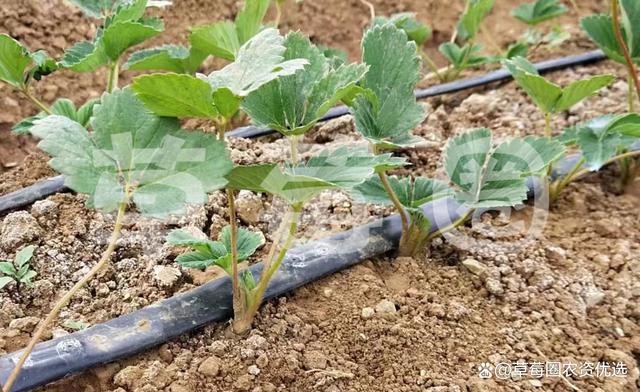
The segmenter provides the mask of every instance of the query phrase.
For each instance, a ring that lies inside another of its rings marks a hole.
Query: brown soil
[[[578,363],[622,360],[631,370],[626,378],[575,378],[570,381],[582,391],[629,392],[637,390],[640,337],[638,305],[640,298],[640,232],[638,228],[637,196],[613,192],[614,171],[610,170],[571,185],[551,211],[546,226],[537,241],[514,248],[500,241],[479,242],[480,246],[461,248],[452,245],[454,238],[435,241],[429,256],[416,259],[382,257],[309,285],[264,306],[248,339],[234,338],[227,325],[213,325],[132,358],[98,368],[40,389],[46,391],[178,392],[219,390],[250,391],[509,391],[520,390],[571,391],[565,381],[555,378],[536,380],[525,377],[506,380],[479,380],[476,367],[481,363],[555,361]],[[32,206],[28,219],[15,213],[3,218],[0,229],[17,237],[0,251],[0,258],[11,255],[23,243],[39,244],[33,267],[39,272],[34,288],[1,293],[0,349],[9,352],[23,346],[29,335],[28,317],[42,317],[52,297],[68,287],[96,261],[105,245],[113,218],[83,208],[84,196],[61,193]],[[224,194],[215,192],[206,206],[166,225],[130,214],[113,264],[66,308],[51,333],[57,337],[71,331],[61,325],[70,320],[94,324],[143,307],[220,275],[216,270],[199,273],[178,268],[171,262],[176,252],[163,246],[163,236],[171,227],[188,226],[200,228],[214,237],[226,222]],[[440,151],[447,138],[476,125],[492,126],[498,137],[535,133],[542,128],[542,119],[521,91],[512,83],[500,89],[461,94],[429,103],[429,119],[416,131],[434,143],[434,148],[405,152],[414,165],[410,172],[439,176]],[[303,216],[299,242],[348,228],[389,212],[378,207],[353,204],[341,193],[327,192],[312,203]],[[556,129],[606,112],[623,110],[626,85],[620,81],[553,122]],[[283,209],[281,203],[247,194],[242,212],[247,227],[264,231],[269,243],[274,224]],[[286,141],[233,141],[233,159],[242,163],[274,161],[286,154]],[[304,149],[308,155],[318,148],[359,141],[348,118],[331,122],[310,134]],[[599,66],[565,71],[551,75],[557,83],[604,72],[624,73],[618,66],[608,63]],[[176,268],[179,277],[167,286],[156,275],[158,268]],[[505,218],[484,216],[485,233],[499,230]],[[470,258],[480,262],[484,270],[476,276],[460,263]],[[364,316],[365,308],[380,308],[382,300],[391,301],[393,309]],[[28,325],[22,329],[8,324],[18,317]],[[478,240],[483,236],[475,228],[462,230]],[[264,212],[251,224],[250,213],[257,208]]]
[[[477,367],[481,362],[551,361],[574,362],[622,361],[630,368],[627,378],[571,379],[581,391],[632,392],[640,387],[637,361],[640,356],[640,236],[637,192],[615,193],[613,169],[571,185],[550,212],[545,229],[536,242],[509,250],[501,240],[470,248],[453,247],[453,239],[435,241],[429,255],[418,259],[380,257],[307,286],[264,306],[248,339],[236,339],[226,325],[213,325],[126,360],[95,369],[45,387],[41,391],[143,392],[266,391],[383,391],[478,392],[537,390],[563,392],[573,390],[559,378],[534,379],[479,380]],[[95,263],[104,249],[114,218],[84,208],[84,196],[60,193],[37,203],[27,210],[0,217],[0,258],[10,257],[25,243],[38,245],[32,266],[38,273],[33,288],[0,291],[0,353],[13,351],[25,345],[36,321],[47,312],[52,298],[68,288]],[[99,323],[192,288],[220,275],[215,269],[200,273],[179,268],[172,261],[177,252],[163,246],[165,232],[176,227],[197,227],[214,237],[226,223],[225,196],[219,192],[212,194],[207,205],[171,222],[161,223],[130,213],[112,265],[66,308],[50,334],[57,337],[72,331],[64,322]],[[432,148],[402,151],[414,165],[405,173],[440,176],[440,153],[448,137],[475,126],[490,126],[498,137],[538,133],[544,121],[524,94],[511,83],[497,90],[480,89],[426,102],[429,116],[416,132],[434,143]],[[367,16],[358,0],[328,5],[307,1],[288,10],[287,23],[301,28],[317,41],[347,48],[355,59],[361,30]],[[1,7],[0,29],[25,28],[19,37],[33,47],[50,47],[48,41],[59,34],[70,42],[86,35],[77,13],[58,1],[41,2],[50,7],[38,12],[37,2],[22,1]],[[299,243],[346,229],[388,213],[389,209],[355,204],[340,192],[326,192],[304,211]],[[619,82],[553,121],[556,130],[600,114],[624,111],[626,83]],[[186,25],[212,20],[212,15],[232,15],[234,7],[176,0],[174,10],[181,9],[178,19],[166,18],[169,32],[162,41],[181,41]],[[243,226],[264,232],[268,243],[283,205],[266,197],[244,194]],[[436,14],[436,38],[444,36],[458,9],[435,1],[379,2],[378,13],[413,9],[424,19]],[[348,118],[326,124],[306,137],[305,154],[313,154],[318,148],[360,142]],[[278,161],[287,152],[285,140],[234,141],[233,159],[241,163]],[[0,175],[0,195],[51,174],[42,155],[33,155],[22,166]],[[101,84],[87,74],[83,90],[70,89],[71,75],[60,75],[56,95],[72,94],[79,101],[100,92]],[[621,67],[609,63],[552,74],[552,80],[561,83],[606,71],[623,75]],[[481,263],[484,271],[475,276],[461,263],[471,258]],[[178,278],[168,284],[158,277],[158,271],[174,267]],[[503,217],[482,217],[490,232],[504,224]],[[497,38],[513,34],[508,23],[494,23]],[[462,230],[478,240],[482,237],[475,227]],[[506,0],[498,13],[506,14],[515,2]],[[393,310],[382,311],[382,300],[391,301]],[[362,309],[379,307],[371,317]],[[52,22],[44,27],[39,21],[46,17]]]

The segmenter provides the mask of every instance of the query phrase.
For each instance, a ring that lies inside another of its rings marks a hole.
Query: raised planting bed
[[[548,357],[566,357],[570,352],[574,361],[596,360],[602,356],[633,355],[633,340],[615,335],[616,327],[633,336],[636,330],[632,323],[634,297],[631,289],[638,276],[627,262],[637,256],[637,233],[633,228],[635,195],[616,195],[607,187],[607,172],[573,185],[551,211],[542,238],[518,250],[509,249],[503,238],[487,243],[483,233],[464,228],[471,238],[485,239],[477,246],[462,250],[437,240],[428,258],[394,260],[381,257],[298,290],[288,299],[269,304],[260,314],[256,328],[248,340],[236,338],[225,332],[229,327],[209,325],[196,334],[181,337],[147,353],[72,378],[46,390],[64,390],[73,387],[139,388],[148,384],[190,388],[237,388],[286,384],[292,388],[310,388],[317,383],[338,388],[400,388],[407,385],[484,385],[496,389],[511,382],[488,383],[478,379],[473,370],[477,362],[494,355],[539,358],[536,347]],[[180,269],[180,277],[166,287],[159,276],[163,269],[174,268],[160,234],[145,235],[155,223],[132,216],[118,253],[120,260],[73,305],[63,319],[96,324],[193,287],[215,275]],[[53,263],[53,254],[74,255],[65,269],[76,270],[101,250],[109,222],[82,207],[83,196],[61,193],[35,205],[31,211],[41,229],[39,239],[46,246],[36,251],[37,268],[53,285],[68,285],[60,263]],[[440,103],[418,133],[429,134],[435,129],[451,129],[450,137],[488,117],[492,127],[506,138],[515,128],[525,132],[540,129],[544,121],[514,84],[501,89],[468,96],[458,107]],[[364,222],[378,209],[350,203],[340,193],[328,192],[302,217],[302,236],[311,239]],[[235,140],[236,158],[245,163],[257,160],[275,160],[288,149],[284,139],[271,142]],[[213,196],[206,208],[175,224],[193,226],[215,233],[225,224],[224,195]],[[624,96],[624,86],[618,83],[558,123],[561,127],[601,113]],[[315,138],[327,146],[357,139],[348,121],[338,120],[325,125],[307,139],[309,154],[316,148]],[[408,153],[418,175],[433,174],[440,156],[438,147]],[[37,281],[34,291],[15,301],[18,310],[26,302],[31,310],[44,305],[52,287]],[[605,65],[552,74],[555,81],[615,70]],[[419,358],[385,373],[386,365],[375,360],[382,349],[401,365],[404,357]],[[242,215],[273,206],[268,198],[247,196],[247,206]],[[270,240],[268,222],[278,213],[268,212],[249,228],[262,228]],[[385,299],[395,304],[398,310],[386,315],[362,309],[385,307]],[[479,277],[466,269],[472,258],[487,268]],[[207,367],[220,359],[219,374],[212,378]],[[246,369],[255,364],[262,372],[252,377]],[[498,230],[502,217],[486,218]],[[496,103],[485,112],[479,110],[488,99]],[[447,136],[435,134],[433,141],[440,146]],[[338,212],[338,220],[325,218],[328,211]],[[455,336],[454,352],[444,336]],[[576,341],[564,331],[574,331],[581,339]],[[427,366],[434,371],[433,376],[421,373]],[[615,333],[601,335],[605,326]],[[532,335],[535,344],[528,342],[525,333]],[[433,162],[433,166],[418,165],[423,161]],[[526,115],[508,116],[512,111]],[[605,292],[602,302],[595,301]]]
[[[0,379],[4,392],[38,389],[129,392],[229,390],[430,391],[574,390],[633,391],[640,387],[638,324],[640,234],[636,226],[640,167],[640,115],[634,112],[640,92],[635,63],[640,42],[630,18],[639,11],[632,0],[611,0],[610,15],[584,17],[580,27],[603,49],[534,66],[530,61],[566,40],[568,35],[541,22],[571,13],[559,0],[543,0],[521,5],[511,13],[529,29],[504,50],[485,20],[495,6],[491,0],[467,0],[449,39],[436,41],[449,66],[440,69],[428,47],[430,31],[414,14],[377,15],[375,4],[358,2],[372,12],[362,36],[361,61],[348,62],[355,54],[317,46],[301,32],[280,33],[284,2],[247,0],[229,21],[194,27],[188,33],[189,47],[164,46],[125,54],[130,48],[160,34],[165,26],[147,8],[167,6],[167,2],[136,0],[113,3],[73,2],[100,25],[91,42],[73,47],[55,59],[31,50],[7,34],[0,34],[0,79],[42,111],[12,126],[16,133],[32,134],[69,190],[55,180],[4,196],[0,221]],[[105,70],[107,91],[95,101],[42,103],[38,86],[53,73]],[[24,173],[26,185],[50,172],[31,173],[44,158],[37,158],[1,176],[10,182],[1,189],[15,189]],[[418,86],[474,74],[501,64],[505,69],[420,90]],[[152,71],[121,80],[121,71]],[[256,128],[231,129],[250,120]],[[264,137],[270,127],[284,137]]]

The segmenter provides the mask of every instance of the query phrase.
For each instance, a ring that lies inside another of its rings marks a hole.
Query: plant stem
[[[375,10],[375,6],[374,8],[373,4],[366,0],[359,0],[361,3],[369,8],[371,23],[375,19],[376,15]]]
[[[281,21],[282,16],[281,1],[277,0],[275,1],[276,13],[275,21],[274,21],[276,29],[279,29]]]
[[[273,256],[269,257],[264,265],[261,277],[257,287],[253,293],[249,306],[242,319],[234,324],[234,329],[236,333],[244,334],[250,330],[252,322],[258,310],[270,281],[276,271],[278,270],[288,251],[291,246],[297,232],[299,215],[302,210],[302,205],[292,205],[292,211],[287,214],[289,230],[284,243],[281,247],[277,257],[274,261]],[[275,241],[273,246],[277,245]]]
[[[428,68],[430,69],[431,73],[426,75],[423,80],[429,79],[434,76],[438,78],[442,83],[444,80],[441,71],[433,60],[422,48],[419,48],[420,54]],[[443,71],[447,69],[449,67],[444,67]]]
[[[633,79],[630,73],[627,77],[628,91],[627,90],[628,108],[628,112],[633,114],[634,110],[634,100],[635,102],[633,87]]]
[[[28,87],[24,87],[26,88],[20,90],[20,92],[36,106],[42,111],[48,114],[48,115],[52,115],[53,113],[50,108],[43,103],[39,100],[33,95],[29,92]]]
[[[545,137],[550,138],[551,138],[552,134],[551,121],[551,113],[546,113],[544,114],[545,118],[545,124],[544,133]]]
[[[112,93],[114,89],[118,88],[119,70],[119,61],[114,61],[116,62],[112,63],[109,69],[107,85],[107,91],[108,93]]]
[[[385,172],[379,172],[378,175],[384,188],[397,211],[400,216],[402,228],[403,236],[407,235],[409,228],[409,224],[408,219],[403,206],[398,197],[391,186],[388,180],[387,176]]]
[[[616,40],[622,51],[625,59],[629,79],[633,81],[638,96],[640,99],[640,80],[638,77],[636,68],[624,39],[621,28],[619,18],[620,13],[618,0],[610,0],[611,8],[611,13],[614,31]]]
[[[427,241],[430,241],[456,228],[465,222],[470,215],[474,210],[470,209],[463,214],[455,221],[449,225],[445,227],[434,232],[427,237]]]
[[[580,16],[580,10],[577,4],[576,0],[569,0],[576,13]]]
[[[502,52],[502,49],[498,44],[493,35],[493,34],[489,28],[487,28],[484,24],[480,24],[480,31],[486,39],[489,44],[489,46],[493,47],[498,53],[498,54]]]
[[[297,135],[293,135],[288,137],[289,142],[290,146],[291,160],[294,165],[297,165],[299,161],[298,147],[299,143],[299,136]]]
[[[585,157],[581,158],[565,176],[558,180],[553,183],[550,188],[550,200],[555,201],[559,195],[562,190],[572,181],[576,174],[580,169],[585,162]]]
[[[226,191],[228,201],[229,217],[230,231],[232,274],[232,299],[234,314],[234,319],[239,319],[244,315],[246,308],[246,302],[243,294],[240,289],[238,268],[237,245],[237,220],[235,202],[235,191],[228,187]]]
[[[120,237],[124,216],[128,203],[129,195],[125,200],[120,203],[111,237],[107,248],[96,265],[80,280],[60,299],[42,322],[24,350],[12,373],[9,376],[3,388],[3,392],[9,392],[20,373],[22,367],[33,349],[48,327],[55,319],[59,313],[70,301],[77,292],[82,288],[107,265],[116,246],[116,242]]]
[[[612,163],[625,159],[640,156],[640,150],[635,150],[637,151],[630,151],[616,156],[604,162],[602,166],[605,166]],[[588,168],[579,171],[574,174],[572,178],[578,178],[592,171]]]

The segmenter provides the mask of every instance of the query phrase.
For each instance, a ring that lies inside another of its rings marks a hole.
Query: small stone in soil
[[[368,319],[374,316],[375,312],[376,311],[372,308],[370,307],[366,307],[362,309],[361,316],[364,319]],[[394,308],[395,310],[395,307]]]
[[[22,245],[34,240],[40,236],[42,232],[42,230],[37,221],[32,215],[25,211],[17,211],[6,216],[0,225],[0,247],[8,251],[11,251],[17,249]]]
[[[394,303],[386,299],[384,299],[377,304],[375,308],[375,311],[380,314],[391,314],[396,313],[396,308]]]
[[[252,365],[248,367],[248,373],[255,376],[259,375],[261,371],[256,365]]]
[[[463,261],[462,260],[462,265],[473,274],[479,276],[483,274],[487,269],[487,267],[483,264],[476,260],[472,258],[468,258]]]
[[[309,351],[304,353],[304,366],[307,370],[318,369],[326,369],[328,360],[326,356],[322,352],[316,351]]]
[[[28,332],[26,333],[32,332],[39,323],[40,319],[36,317],[25,317],[12,320],[9,325],[9,328],[19,330],[23,332]]]
[[[199,366],[198,371],[204,375],[210,377],[215,377],[219,374],[221,362],[219,358],[215,356],[211,356],[203,361]]]

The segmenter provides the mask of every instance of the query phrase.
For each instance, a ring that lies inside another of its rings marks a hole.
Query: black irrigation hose
[[[225,277],[133,312],[69,335],[37,344],[23,368],[11,392],[23,392],[90,368],[128,357],[164,343],[180,335],[191,332],[213,322],[224,322],[232,316],[232,293],[230,277]],[[399,216],[394,215],[353,229],[291,249],[287,254],[280,268],[271,280],[265,296],[265,300],[285,294],[299,287],[394,249],[397,245],[401,232]],[[445,198],[427,204],[422,207],[426,215],[433,224],[432,231],[445,227],[458,219],[466,210],[452,198]],[[20,351],[0,357],[0,382],[4,383],[20,358]],[[566,174],[573,166],[580,156],[570,156],[557,163],[553,174],[556,178]],[[531,198],[537,197],[540,181],[531,177],[528,182]],[[258,277],[263,264],[256,264],[249,268]]]
[[[60,192],[66,189],[62,176],[56,176],[0,197],[0,213],[28,205],[49,195]],[[479,77],[459,80],[416,91],[416,98],[423,99],[456,92],[510,79],[511,75],[506,69],[500,69]],[[600,61],[606,58],[602,51],[595,50],[577,55],[573,55],[541,62],[535,64],[538,70],[543,73],[575,66],[589,64]],[[277,131],[248,126],[235,129],[227,133],[227,137],[255,138],[275,133]],[[346,115],[349,111],[345,106],[333,108],[320,120],[325,121]]]

